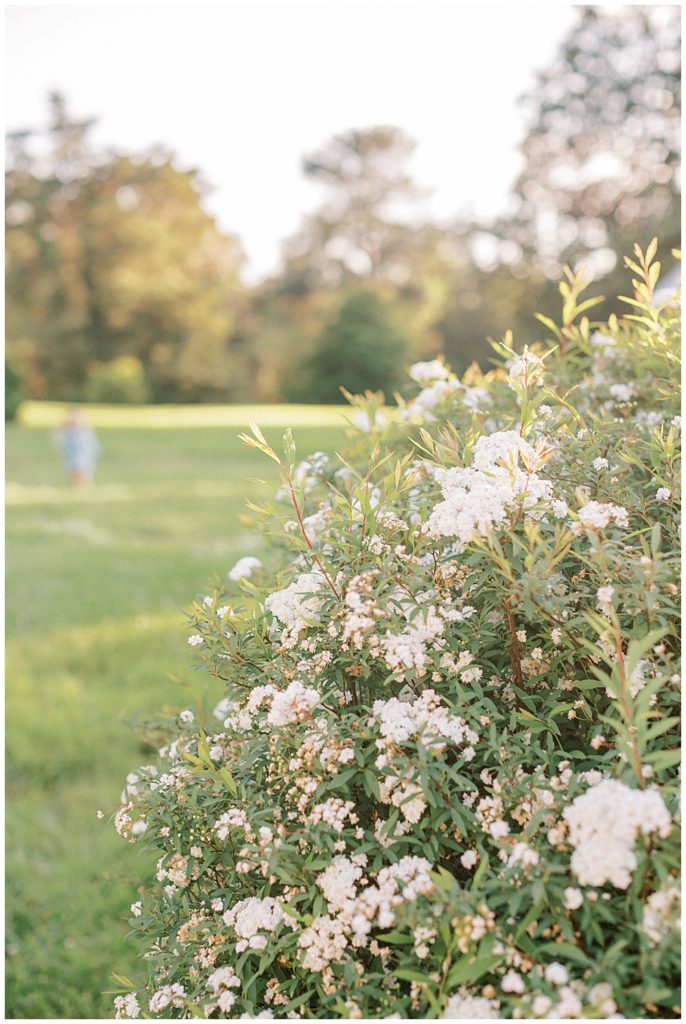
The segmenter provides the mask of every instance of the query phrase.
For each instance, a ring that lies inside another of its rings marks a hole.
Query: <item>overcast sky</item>
[[[418,142],[411,169],[418,183],[432,191],[423,208],[436,218],[448,218],[467,209],[486,216],[498,212],[519,166],[516,148],[525,128],[516,98],[533,84],[535,71],[548,64],[577,15],[573,6],[543,5],[500,6],[479,3],[324,0],[308,3],[253,0],[222,5],[6,6],[6,123],[9,130],[45,123],[47,92],[57,89],[65,93],[75,116],[98,116],[96,142],[135,151],[161,142],[177,153],[180,165],[198,167],[216,190],[207,202],[223,227],[239,234],[249,259],[246,277],[255,280],[277,267],[280,241],[295,231],[304,213],[318,206],[320,189],[302,177],[301,157],[341,130],[378,124],[399,125]]]

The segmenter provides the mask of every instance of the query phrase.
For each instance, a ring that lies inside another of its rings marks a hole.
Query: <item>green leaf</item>
[[[642,737],[645,742],[649,742],[657,738],[670,730],[680,722],[679,716],[673,716],[654,723],[646,730]]]
[[[480,884],[490,865],[490,862],[488,854],[484,853],[481,858],[479,865],[473,877],[470,889],[474,891],[479,888]]]
[[[586,956],[579,948],[568,942],[551,942],[542,944],[539,948],[542,953],[548,953],[557,958],[569,960],[585,967],[593,966],[593,961]]]
[[[121,985],[125,987],[128,990],[132,990],[136,988],[135,983],[125,976],[112,972],[111,977]]]
[[[502,960],[502,956],[489,954],[481,957],[466,956],[461,958],[453,967],[449,973],[447,983],[448,990],[464,984],[472,984],[479,980],[482,976],[492,971]]]
[[[682,758],[682,754],[681,750],[670,750],[666,751],[660,751],[645,755],[644,760],[649,763],[655,768],[659,770],[671,767],[680,763]]]
[[[428,980],[427,974],[411,969],[399,968],[394,971],[394,976],[402,980],[415,981],[426,984]]]
[[[409,944],[413,941],[411,936],[397,930],[386,933],[377,935],[378,940],[390,944]]]
[[[235,797],[237,796],[237,787],[235,781],[228,768],[222,767],[219,772],[219,775],[222,780],[231,794]]]

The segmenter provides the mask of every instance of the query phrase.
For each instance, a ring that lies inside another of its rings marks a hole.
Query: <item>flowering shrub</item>
[[[225,681],[226,695],[211,721],[198,721],[190,708],[177,715],[156,761],[131,773],[115,821],[122,837],[158,850],[157,885],[132,906],[132,922],[147,943],[147,975],[138,986],[123,978],[115,1014],[174,1017],[589,1018],[678,1016],[678,634],[677,630],[678,334],[677,304],[652,300],[659,270],[653,245],[629,264],[636,277],[630,315],[602,325],[589,323],[581,283],[570,274],[563,284],[563,326],[544,321],[554,340],[517,355],[509,337],[496,346],[500,366],[459,380],[440,360],[413,366],[417,397],[382,411],[379,396],[352,399],[358,424],[344,461],[318,454],[297,465],[290,433],[279,456],[256,429],[245,441],[278,463],[284,481],[275,503],[254,511],[269,542],[265,563],[242,558],[221,588],[192,607],[190,644],[211,673]]]

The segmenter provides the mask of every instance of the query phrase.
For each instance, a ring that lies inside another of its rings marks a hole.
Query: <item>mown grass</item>
[[[189,426],[181,410],[178,427],[130,426],[123,409],[105,423],[124,413],[119,425],[98,428],[104,452],[94,490],[80,493],[67,487],[49,426],[12,425],[7,432],[6,729],[7,787],[6,822],[6,929],[7,937],[6,1014],[12,1018],[112,1017],[110,971],[134,972],[136,949],[126,940],[128,908],[141,882],[150,877],[150,863],[115,835],[112,825],[95,817],[99,808],[108,813],[116,804],[126,773],[150,755],[129,724],[133,719],[192,704],[208,713],[220,695],[212,682],[194,671],[182,611],[243,554],[258,550],[257,540],[239,521],[246,499],[260,492],[254,478],[274,480],[273,464],[239,443],[236,435],[253,417],[275,441],[286,424],[299,421],[298,410],[255,409],[243,409],[235,426]],[[325,426],[304,425],[294,431],[299,451],[336,450],[342,442],[339,410],[321,414]]]

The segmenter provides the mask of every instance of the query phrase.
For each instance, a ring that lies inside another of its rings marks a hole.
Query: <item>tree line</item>
[[[616,256],[658,234],[665,254],[679,244],[680,41],[678,7],[624,7],[620,10],[581,6],[573,29],[525,102],[528,121],[519,173],[504,214],[488,223],[457,217],[451,223],[419,222],[413,209],[419,193],[406,168],[415,143],[398,127],[377,126],[343,132],[303,159],[303,174],[322,186],[322,204],[284,244],[279,272],[251,288],[241,278],[244,256],[239,239],[220,228],[204,206],[209,187],[198,170],[179,168],[171,152],[157,146],[140,155],[96,149],[92,142],[93,121],[74,120],[62,95],[51,95],[48,130],[14,132],[9,136],[6,181],[6,350],[13,387],[19,374],[24,395],[39,398],[136,402],[338,401],[341,385],[350,390],[400,388],[405,363],[443,352],[457,370],[489,362],[488,333],[514,326],[516,342],[532,342],[538,333],[529,311],[557,314],[557,280],[564,264],[584,259],[605,294],[616,294],[622,271]]]

